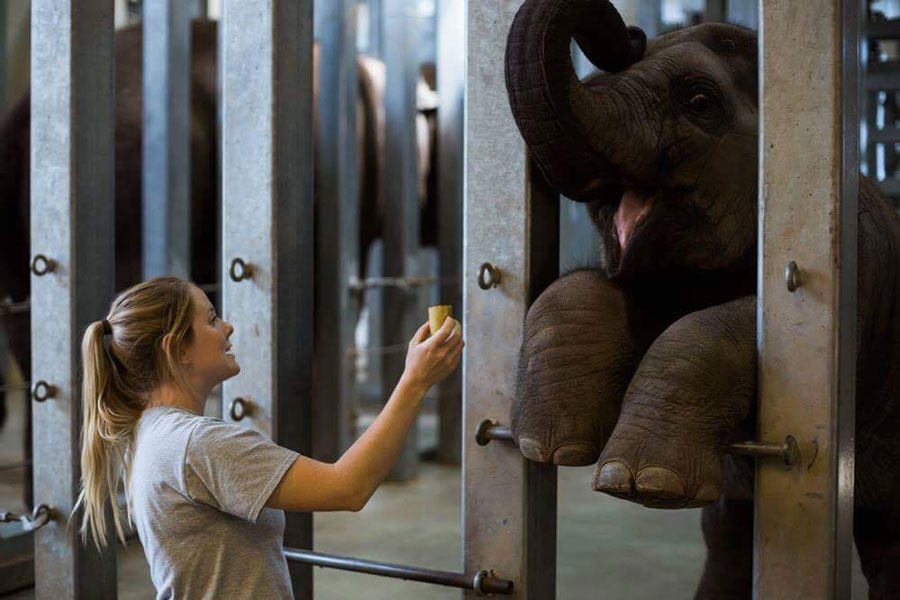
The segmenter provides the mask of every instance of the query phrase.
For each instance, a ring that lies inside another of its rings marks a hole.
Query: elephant
[[[122,290],[142,280],[142,69],[142,26],[136,25],[117,31],[115,38],[115,289]],[[219,268],[216,258],[218,213],[217,49],[217,28],[215,20],[193,20],[192,29],[190,144],[191,160],[191,278],[201,284],[212,284],[218,280]],[[0,256],[0,301],[20,302],[29,298],[30,152],[30,94],[26,91],[0,122]],[[359,278],[364,278],[367,256],[375,240],[382,236],[384,217],[385,120],[384,115],[385,64],[376,58],[360,55],[357,59],[358,79],[357,102],[357,131],[359,191]],[[417,128],[418,193],[420,213],[420,245],[437,245],[436,154],[436,119],[437,103],[433,66],[425,64],[417,86]],[[8,338],[10,350],[27,381],[31,371],[29,313],[5,313],[0,303],[0,327]],[[319,45],[313,47],[314,99],[318,99]],[[5,418],[5,400],[0,393],[0,428]],[[320,133],[314,125],[315,146],[317,155]],[[314,122],[318,121],[318,105],[315,101]],[[315,176],[316,196],[319,181]]]
[[[595,465],[592,489],[653,508],[702,508],[702,525],[708,553],[696,598],[749,598],[752,592],[753,462],[724,452],[731,443],[755,437],[757,383],[756,317],[759,119],[757,33],[731,24],[708,23],[670,32],[648,41],[641,29],[627,26],[608,0],[524,0],[510,28],[505,55],[506,83],[512,114],[528,150],[546,181],[558,192],[584,205],[603,242],[596,266],[567,272],[544,290],[527,311],[510,414],[511,431],[522,454],[529,460],[560,465]],[[855,502],[854,537],[872,598],[900,598],[900,340],[900,220],[869,179],[859,177]],[[572,38],[600,71],[582,81],[575,75],[569,55]]]

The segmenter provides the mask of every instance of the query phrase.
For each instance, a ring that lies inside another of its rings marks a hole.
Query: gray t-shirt
[[[284,511],[263,507],[266,501],[299,454],[279,446],[254,430],[173,407],[153,407],[144,411],[136,427],[131,477],[131,513],[148,561],[157,599],[242,598],[293,598],[287,564],[283,554]]]

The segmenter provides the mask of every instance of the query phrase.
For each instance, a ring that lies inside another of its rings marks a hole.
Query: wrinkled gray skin
[[[605,243],[600,270],[580,270],[560,278],[541,295],[528,312],[519,365],[517,399],[511,414],[512,431],[523,454],[531,460],[567,465],[597,464],[592,485],[597,490],[656,508],[704,507],[703,528],[709,552],[697,598],[750,598],[752,562],[752,462],[723,454],[729,443],[754,437],[756,388],[757,66],[756,33],[733,25],[707,24],[670,33],[646,43],[642,31],[627,28],[607,0],[527,0],[516,17],[507,46],[507,84],[513,113],[525,141],[547,180],[563,194],[585,203]],[[893,212],[864,178],[860,186],[857,420],[854,534],[872,598],[900,598],[900,353],[900,276],[900,226]],[[579,83],[570,64],[569,43],[573,37],[602,73]]]

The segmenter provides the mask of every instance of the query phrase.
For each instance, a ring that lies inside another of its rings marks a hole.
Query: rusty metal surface
[[[223,22],[223,315],[235,328],[232,340],[242,373],[223,384],[223,413],[237,396],[248,400],[252,409],[240,422],[270,436],[281,445],[309,455],[312,429],[313,264],[312,131],[312,0],[231,0],[224,3]],[[312,546],[312,520],[309,514],[287,514],[285,544],[302,547]],[[312,571],[307,565],[290,565],[295,595],[312,597]],[[227,275],[233,258],[242,258],[250,267],[250,277],[236,282]]]
[[[556,524],[555,467],[543,465],[530,466],[512,444],[477,445],[474,434],[483,419],[507,420],[514,393],[516,365],[526,310],[539,282],[555,279],[558,262],[558,204],[530,185],[524,144],[514,124],[506,95],[503,59],[507,33],[520,2],[513,0],[469,2],[467,14],[467,60],[464,243],[464,325],[467,347],[464,354],[463,543],[465,572],[473,572],[489,565],[499,577],[515,582],[514,597],[551,599],[555,596]],[[483,291],[475,282],[480,264],[491,262],[502,272],[500,285]],[[541,264],[533,263],[540,254],[552,257]],[[468,591],[464,597],[476,597]]]
[[[842,71],[842,2],[795,3],[763,0],[762,52],[760,270],[758,333],[760,399],[758,440],[779,440],[792,433],[799,444],[801,461],[790,469],[775,461],[757,462],[754,580],[756,598],[843,598],[849,596],[852,501],[852,426],[854,379],[846,361],[855,361],[854,348],[844,345],[855,314],[856,204],[857,151],[853,142],[842,145],[842,120],[855,110],[855,82]],[[803,277],[800,287],[792,294],[785,283],[785,265],[795,260]],[[855,36],[846,58],[856,66]]]
[[[77,525],[68,521],[76,497],[80,475],[80,341],[86,325],[105,316],[114,292],[113,276],[114,238],[113,204],[113,3],[109,0],[84,0],[77,2],[34,0],[32,7],[32,26],[31,165],[32,196],[31,215],[31,255],[43,254],[57,262],[55,270],[31,278],[33,380],[44,380],[59,388],[56,396],[33,406],[34,501],[54,506],[57,518],[35,533],[36,598],[48,599],[115,597],[116,569],[114,530],[111,526],[108,550],[99,554],[93,545],[81,545]]]

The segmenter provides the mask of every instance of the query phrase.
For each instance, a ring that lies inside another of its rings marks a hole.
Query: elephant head
[[[513,22],[506,51],[506,80],[513,116],[530,151],[548,182],[569,198],[585,203],[603,241],[602,265],[608,277],[622,282],[649,275],[652,271],[729,270],[755,260],[757,200],[757,48],[755,32],[735,25],[706,24],[672,32],[647,42],[642,30],[626,26],[609,0],[526,0]],[[574,38],[591,62],[604,71],[580,82],[571,63],[570,42]]]

